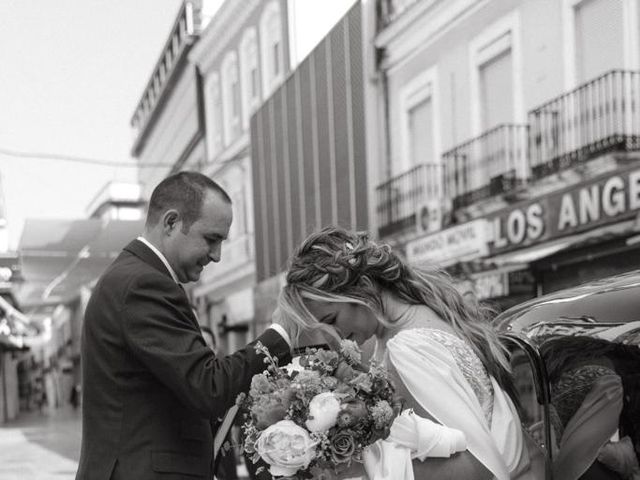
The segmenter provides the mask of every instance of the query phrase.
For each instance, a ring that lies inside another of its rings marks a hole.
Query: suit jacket
[[[233,404],[238,393],[248,390],[252,376],[264,370],[263,356],[257,354],[251,344],[241,351],[219,359],[205,343],[185,292],[173,279],[158,256],[140,241],[134,240],[123,251],[98,281],[86,309],[82,335],[83,415],[82,448],[76,480],[137,479],[185,479],[212,478],[213,434],[210,421],[219,417]],[[258,339],[285,363],[290,357],[288,344],[276,331],[268,329]]]

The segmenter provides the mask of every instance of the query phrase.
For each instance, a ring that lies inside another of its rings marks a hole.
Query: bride
[[[379,245],[369,240],[365,234],[353,233],[337,227],[328,227],[308,237],[294,254],[278,304],[280,315],[300,334],[319,329],[333,337],[349,338],[361,344],[375,336],[376,344],[375,357],[385,364],[395,379],[397,389],[413,412],[401,416],[394,424],[390,437],[368,448],[363,457],[366,476],[373,480],[410,479],[414,478],[528,480],[543,478],[542,456],[530,438],[523,432],[517,411],[508,392],[513,392],[507,355],[486,319],[487,314],[478,304],[462,297],[447,277],[437,273],[420,271],[406,264],[386,245]]]

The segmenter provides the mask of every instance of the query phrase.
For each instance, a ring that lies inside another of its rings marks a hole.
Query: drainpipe
[[[379,161],[380,173],[383,173],[384,181],[388,183],[392,175],[391,141],[390,124],[390,104],[388,75],[386,69],[382,68],[382,62],[386,54],[385,48],[379,48],[375,50],[376,62],[377,79],[379,83],[382,97],[382,121],[378,123],[378,127],[383,129],[382,136],[384,144],[382,150],[384,152],[382,162]],[[386,197],[384,200],[389,206],[391,203],[392,189],[387,187],[385,191],[381,193]]]
[[[390,104],[389,95],[388,76],[386,70],[381,68],[382,61],[386,54],[385,48],[376,49],[376,60],[380,74],[380,80],[382,89],[383,105],[383,123],[382,127],[384,132],[384,138],[385,172],[385,176],[387,180],[391,178],[392,171],[391,162],[391,152],[390,143],[391,139],[390,128]]]
[[[4,358],[5,354],[3,350],[0,350],[0,373],[2,381],[2,392],[3,412],[3,416],[0,420],[0,424],[6,422],[8,419],[7,393],[6,378],[5,360]]]

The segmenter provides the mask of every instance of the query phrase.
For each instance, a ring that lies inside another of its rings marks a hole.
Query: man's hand
[[[284,329],[289,336],[290,341],[290,345],[294,351],[302,349],[308,346],[313,346],[328,345],[336,350],[338,346],[336,339],[327,334],[322,329],[307,329],[303,330],[299,324],[293,320],[282,314],[278,307],[272,314],[272,324],[278,325]]]

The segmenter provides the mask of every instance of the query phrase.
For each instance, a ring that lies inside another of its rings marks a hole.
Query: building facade
[[[368,187],[364,103],[363,18],[361,4],[356,3],[283,84],[251,118],[252,171],[254,195],[256,260],[255,329],[260,330],[270,322],[288,259],[297,245],[311,232],[332,224],[364,231],[368,228]]]
[[[371,167],[375,180],[375,224],[379,236],[403,249],[410,261],[420,265],[440,264],[465,281],[460,285],[505,307],[532,296],[640,265],[629,252],[636,248],[637,215],[639,211],[637,174],[640,144],[640,11],[635,0],[413,0],[377,0],[376,5],[377,93],[378,127],[387,134],[379,136],[379,151],[385,152]]]
[[[180,168],[197,169],[223,186],[233,201],[233,218],[228,240],[223,244],[222,261],[206,269],[191,292],[202,323],[211,327],[224,351],[232,352],[246,345],[253,335],[250,328],[254,318],[255,251],[254,246],[254,218],[251,157],[252,153],[249,137],[249,118],[284,80],[290,72],[290,45],[287,1],[279,0],[238,2],[230,0],[224,2],[213,18],[189,56],[201,75],[204,122],[204,162],[187,161]]]
[[[185,0],[180,7],[163,48],[130,121],[134,134],[134,139],[131,154],[137,160],[138,170],[138,179],[143,189],[143,198],[148,200],[154,187],[169,174],[180,169],[183,164],[200,164],[205,161],[204,128],[204,115],[202,110],[200,77],[195,65],[189,61],[189,52],[193,47],[210,18],[207,10],[212,7],[207,0]]]

